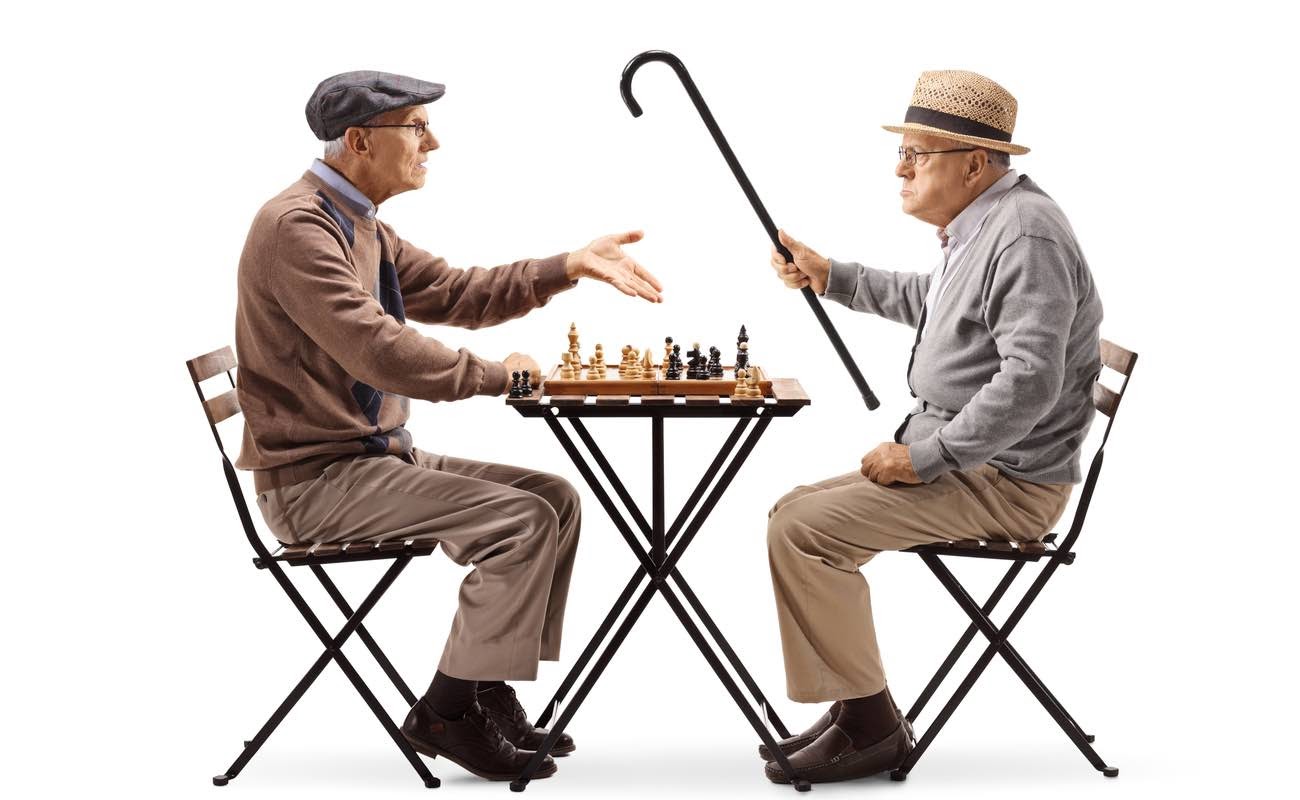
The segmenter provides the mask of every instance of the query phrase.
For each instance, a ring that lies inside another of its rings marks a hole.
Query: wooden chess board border
[[[506,403],[511,406],[552,406],[556,408],[598,406],[611,409],[640,406],[655,407],[673,406],[683,408],[688,406],[698,409],[710,407],[745,406],[759,407],[766,406],[792,407],[811,405],[811,400],[796,379],[771,379],[769,392],[762,398],[732,398],[728,395],[697,395],[673,394],[665,395],[636,393],[625,395],[618,395],[601,393],[597,395],[551,394],[548,381],[535,388],[533,396],[522,398],[506,398]],[[673,385],[684,381],[663,381]]]
[[[543,382],[544,391],[534,390],[534,394],[548,394],[554,396],[704,396],[730,396],[736,391],[735,366],[724,366],[724,375],[732,376],[708,380],[688,379],[669,380],[661,376],[663,372],[661,366],[653,367],[652,377],[636,379],[617,377],[617,365],[608,366],[611,377],[599,379],[559,379],[562,365],[556,365]],[[757,379],[758,387],[765,397],[772,397],[772,381],[768,379],[761,367],[753,366],[748,368]],[[590,369],[585,364],[582,369]]]

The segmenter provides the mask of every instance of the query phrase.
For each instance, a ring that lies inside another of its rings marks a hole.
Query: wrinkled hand
[[[794,259],[793,263],[788,263],[776,248],[772,247],[771,264],[778,276],[788,288],[799,289],[810,287],[817,294],[824,293],[829,275],[830,261],[781,230],[779,234],[779,240],[791,253]]]
[[[512,377],[513,372],[529,370],[531,386],[536,387],[542,383],[543,376],[536,360],[525,354],[515,352],[507,356],[504,360],[508,378]]]
[[[631,231],[626,233],[603,236],[594,240],[584,248],[570,253],[566,261],[566,272],[570,280],[586,277],[606,282],[629,296],[637,296],[654,303],[662,302],[660,294],[662,286],[654,276],[634,259],[624,253],[620,245],[638,242],[643,236],[642,231]]]
[[[895,483],[916,484],[923,483],[912,467],[908,445],[887,442],[879,445],[862,458],[861,474],[872,481],[882,485],[887,485]]]

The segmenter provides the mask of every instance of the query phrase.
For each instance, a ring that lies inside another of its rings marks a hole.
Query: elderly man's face
[[[972,174],[972,163],[977,152],[954,152],[918,156],[913,166],[900,159],[895,172],[903,181],[900,193],[903,211],[928,223],[944,227],[973,199],[972,191],[989,168],[985,159],[979,159],[980,170]],[[902,146],[914,148],[917,152],[947,150],[972,147],[967,144],[942,137],[908,132],[903,135]]]
[[[415,106],[383,113],[368,121],[365,125],[424,125],[423,135],[417,136],[417,128],[405,127],[364,128],[366,147],[364,154],[366,181],[369,185],[371,199],[377,203],[399,193],[423,187],[425,182],[427,153],[439,147],[438,141],[427,127],[428,117],[425,106]]]

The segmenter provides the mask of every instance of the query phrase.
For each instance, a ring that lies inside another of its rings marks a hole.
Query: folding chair
[[[1118,393],[1097,382],[1093,386],[1093,406],[1109,419],[1101,443],[1093,457],[1069,531],[1058,547],[1054,543],[1058,534],[1050,533],[1037,543],[969,541],[942,542],[916,546],[903,552],[917,553],[972,621],[906,716],[912,724],[978,632],[990,643],[900,767],[891,772],[891,779],[902,782],[908,775],[996,654],[1002,657],[1094,767],[1108,777],[1117,777],[1118,769],[1106,764],[1091,746],[1095,737],[1086,733],[1029,666],[1007,639],[1058,566],[1074,563],[1074,547],[1089,508],[1103,460],[1104,449],[1138,355],[1103,339],[1100,348],[1102,364],[1125,376]],[[941,560],[942,556],[1011,560],[1011,566],[982,607],[975,601]],[[1047,560],[1036,578],[1000,628],[989,617],[1026,563]]]
[[[263,543],[254,526],[234,468],[225,451],[216,425],[241,412],[231,371],[238,366],[230,347],[225,347],[186,362],[221,455],[225,477],[246,536],[256,554],[252,563],[259,569],[268,570],[296,606],[325,649],[252,740],[245,741],[243,751],[225,772],[212,778],[215,785],[223,786],[238,775],[332,659],[336,662],[428,788],[435,788],[440,785],[406,740],[340,648],[354,633],[361,639],[405,700],[412,705],[418,700],[362,623],[364,619],[413,557],[431,554],[437,543],[402,541],[287,546],[280,544],[273,552]],[[326,573],[324,564],[372,560],[394,561],[360,605],[354,611]],[[288,577],[281,565],[308,566],[347,620],[343,627],[331,636]],[[207,400],[200,383],[224,372],[233,388]]]

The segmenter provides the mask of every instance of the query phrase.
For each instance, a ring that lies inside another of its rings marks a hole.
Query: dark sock
[[[454,678],[438,671],[425,694],[424,698],[437,714],[445,719],[460,720],[475,702],[477,681]]]
[[[478,681],[477,686],[477,690],[481,692],[500,687],[502,687],[506,685],[505,681],[494,680],[492,681]]]
[[[851,737],[855,749],[862,749],[885,739],[895,730],[899,723],[893,704],[885,690],[874,695],[841,701],[841,708],[835,724]]]

